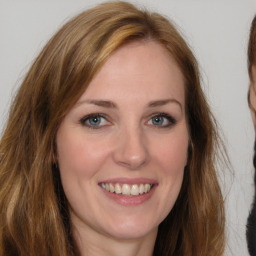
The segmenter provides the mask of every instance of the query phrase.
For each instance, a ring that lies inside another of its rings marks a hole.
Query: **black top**
[[[254,155],[253,164],[255,168],[254,185],[255,183],[255,193],[253,202],[252,206],[251,211],[247,220],[247,227],[246,236],[247,240],[248,250],[251,256],[256,256],[256,142],[255,140],[254,151]]]

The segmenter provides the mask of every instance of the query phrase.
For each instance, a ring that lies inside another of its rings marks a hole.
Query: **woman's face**
[[[184,169],[187,162],[187,151],[189,138],[185,114],[185,101],[183,76],[179,68],[167,51],[159,43],[151,42],[134,42],[124,46],[114,52],[90,83],[88,88],[64,119],[57,133],[57,144],[58,160],[62,184],[69,203],[72,223],[76,230],[89,236],[102,235],[122,239],[134,239],[157,233],[157,228],[171,210],[178,196],[182,184]]]
[[[255,129],[256,129],[256,65],[253,65],[252,68],[252,79],[250,87],[250,93],[249,102],[252,115],[252,117]]]

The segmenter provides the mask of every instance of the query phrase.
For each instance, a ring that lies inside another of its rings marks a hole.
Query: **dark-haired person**
[[[126,256],[222,256],[225,245],[225,223],[223,199],[217,178],[214,163],[219,142],[214,120],[201,88],[197,61],[186,43],[172,23],[159,14],[140,10],[126,2],[107,2],[82,13],[63,26],[46,45],[28,72],[12,104],[8,122],[0,143],[0,256],[91,256],[97,255]]]
[[[255,129],[256,131],[256,16],[255,16],[251,24],[251,28],[250,32],[248,48],[248,69],[250,80],[250,84],[249,91],[248,100],[252,115],[252,117]],[[247,234],[246,232],[247,239],[248,249],[251,256],[256,256],[256,195],[254,195],[252,206],[249,217],[248,216],[247,227]],[[256,167],[256,143],[255,141],[254,151],[255,149],[253,162],[255,169]],[[256,187],[256,175],[254,175],[254,179],[255,189]]]

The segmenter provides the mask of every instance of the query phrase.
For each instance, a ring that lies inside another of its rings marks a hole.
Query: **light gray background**
[[[180,27],[182,32],[194,51],[199,61],[204,81],[203,86],[213,111],[221,128],[231,161],[233,176],[228,169],[221,170],[221,178],[225,174],[221,181],[226,197],[228,245],[226,255],[244,256],[248,255],[245,239],[245,229],[246,221],[253,194],[253,177],[252,158],[254,133],[247,104],[247,95],[248,81],[246,65],[246,52],[250,23],[256,11],[256,0],[142,0],[140,1],[130,1],[167,15]],[[37,0],[0,0],[0,131],[2,133],[12,96],[22,80],[32,61],[37,55],[46,42],[61,25],[77,13],[102,1],[84,0],[47,0],[43,1]]]

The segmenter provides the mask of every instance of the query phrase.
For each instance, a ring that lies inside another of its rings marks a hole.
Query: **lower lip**
[[[156,185],[154,185],[152,189],[147,193],[142,194],[137,196],[125,196],[121,194],[117,194],[115,193],[109,192],[102,188],[102,189],[106,196],[117,203],[121,205],[128,206],[134,206],[142,204],[150,199],[155,191],[156,187]]]

